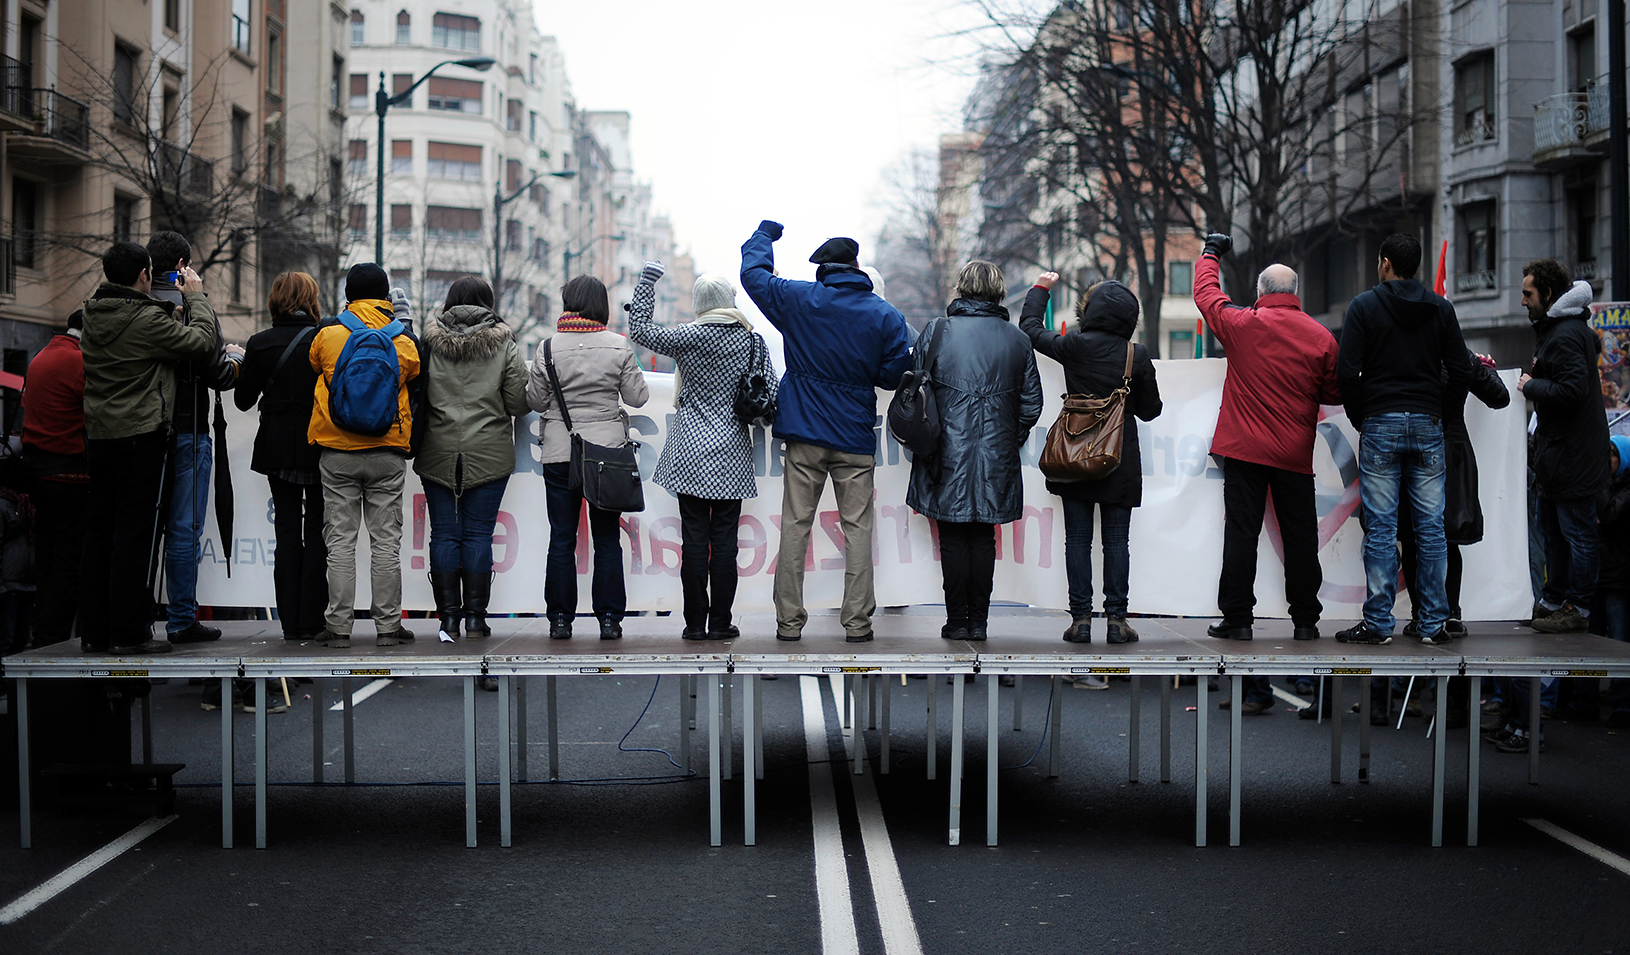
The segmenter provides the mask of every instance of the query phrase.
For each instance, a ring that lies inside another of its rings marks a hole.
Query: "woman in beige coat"
[[[628,418],[622,406],[643,407],[650,393],[628,340],[605,329],[610,312],[607,291],[598,279],[586,275],[571,279],[562,289],[563,309],[551,346],[555,370],[574,429],[587,442],[611,448],[628,443]],[[582,491],[567,486],[572,443],[546,369],[544,348],[538,349],[530,370],[526,394],[529,406],[540,414],[540,447],[550,529],[544,593],[551,639],[570,639],[577,606],[576,551],[578,523],[583,506]],[[619,639],[626,602],[618,512],[589,507],[589,525],[593,546],[592,609],[599,622],[601,639]]]

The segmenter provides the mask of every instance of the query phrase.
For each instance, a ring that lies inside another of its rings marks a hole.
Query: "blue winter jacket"
[[[874,294],[867,275],[848,272],[831,273],[815,283],[775,278],[772,239],[758,230],[742,245],[741,283],[750,298],[783,335],[786,371],[779,388],[777,417],[773,432],[777,437],[854,454],[876,454],[876,388],[894,390],[911,363],[909,327],[896,309]]]

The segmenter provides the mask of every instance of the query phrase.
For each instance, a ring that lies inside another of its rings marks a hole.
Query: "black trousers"
[[[1450,608],[1450,618],[1458,620],[1463,619],[1460,599],[1463,573],[1463,560],[1459,545],[1451,543],[1447,545],[1446,584],[1447,601]],[[1406,589],[1413,595],[1415,593],[1417,546],[1413,520],[1399,520],[1397,537],[1402,549],[1401,567]],[[1419,612],[1414,610],[1417,617]]]
[[[1290,614],[1295,626],[1315,626],[1323,610],[1317,595],[1323,580],[1318,558],[1318,531],[1313,476],[1232,458],[1223,458],[1225,521],[1222,569],[1218,587],[1218,603],[1225,625],[1236,627],[1250,626],[1254,621],[1257,548],[1265,513],[1267,497],[1271,493],[1284,551],[1285,587]]]
[[[731,624],[733,603],[738,583],[738,525],[741,509],[741,500],[717,500],[678,495],[682,542],[680,574],[683,594],[685,627],[692,630],[705,628],[721,631]]]
[[[949,626],[983,627],[987,624],[995,563],[995,547],[994,524],[972,522],[964,523],[937,521],[947,620]]]
[[[285,634],[313,633],[325,629],[325,612],[328,598],[327,575],[327,550],[323,532],[324,518],[323,490],[320,484],[303,485],[268,476],[273,505],[274,529],[276,540],[274,582],[279,621]]]
[[[162,431],[122,438],[86,440],[90,479],[88,498],[88,525],[81,567],[80,633],[83,641],[93,647],[126,647],[139,645],[151,639],[155,598],[148,585],[148,573],[158,546],[156,525],[163,507],[168,435]]]
[[[33,640],[36,645],[46,645],[71,638],[79,603],[80,567],[83,558],[89,485],[39,479],[31,496],[35,507],[35,531],[34,536],[36,593],[33,626]]]

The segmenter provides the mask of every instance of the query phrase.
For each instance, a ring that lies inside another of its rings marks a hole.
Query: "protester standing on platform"
[[[895,390],[910,361],[911,330],[897,310],[874,293],[872,281],[858,265],[859,244],[844,236],[827,240],[809,258],[817,267],[815,282],[791,281],[775,275],[773,244],[783,233],[782,224],[764,219],[742,247],[741,282],[749,297],[782,333],[786,371],[781,383],[775,434],[785,445],[781,536],[774,585],[778,640],[798,640],[809,616],[804,605],[804,572],[810,532],[826,481],[831,478],[845,542],[844,594],[840,615],[847,643],[873,640],[871,616],[876,607],[872,558],[873,494],[877,432],[876,388]]]
[[[221,630],[198,622],[196,592],[201,538],[208,510],[214,454],[210,425],[212,394],[234,387],[244,349],[236,345],[222,343],[218,336],[217,347],[207,359],[178,362],[175,369],[177,386],[172,421],[174,436],[167,475],[169,508],[165,536],[165,588],[168,598],[167,638],[174,644],[218,640]],[[192,250],[187,239],[174,231],[154,233],[146,246],[154,267],[151,296],[172,303],[184,317],[186,302],[172,279],[179,278],[179,269],[189,264]]]
[[[319,476],[320,447],[308,439],[318,375],[310,363],[310,348],[316,336],[321,309],[317,281],[305,272],[284,272],[273,281],[268,299],[271,327],[249,338],[234,394],[235,405],[243,412],[259,404],[259,419],[250,468],[266,476],[272,502],[276,545],[273,575],[278,615],[284,640],[302,640],[322,637],[328,594],[323,494]]]
[[[1447,643],[1446,547],[1444,535],[1445,463],[1444,436],[1440,418],[1445,390],[1469,387],[1473,367],[1452,305],[1414,279],[1421,257],[1420,242],[1412,236],[1394,232],[1382,242],[1377,269],[1380,284],[1356,297],[1346,311],[1338,365],[1340,388],[1350,421],[1360,432],[1360,491],[1365,514],[1364,561],[1368,589],[1361,622],[1336,634],[1339,642],[1390,644],[1395,623],[1392,611],[1399,568],[1396,527],[1401,513],[1414,520],[1419,551],[1417,589],[1412,596],[1420,610],[1419,639],[1427,644]],[[1402,506],[1405,493],[1411,506]]]
[[[1284,586],[1295,640],[1317,640],[1322,605],[1317,594],[1322,584],[1312,458],[1321,405],[1340,402],[1336,371],[1339,346],[1329,330],[1301,310],[1297,273],[1282,264],[1271,264],[1258,275],[1254,306],[1234,306],[1219,286],[1219,258],[1233,248],[1230,235],[1209,234],[1194,274],[1193,296],[1210,332],[1223,344],[1228,354],[1227,371],[1211,452],[1223,467],[1225,516],[1223,552],[1217,599],[1222,621],[1208,627],[1208,635],[1220,639],[1251,640],[1253,633],[1258,544],[1270,491],[1283,549]],[[1275,701],[1266,676],[1246,676],[1241,711],[1251,716],[1269,710]]]
[[[1537,333],[1533,371],[1518,378],[1517,389],[1534,405],[1537,419],[1534,435],[1534,469],[1546,549],[1546,578],[1538,606],[1546,613],[1533,619],[1531,626],[1542,633],[1585,632],[1595,591],[1599,557],[1595,497],[1606,488],[1610,477],[1603,450],[1609,439],[1598,368],[1601,340],[1588,324],[1593,293],[1588,281],[1569,282],[1568,273],[1556,260],[1542,259],[1529,263],[1523,270],[1522,302]]]
[[[43,646],[71,639],[79,602],[80,566],[83,555],[89,482],[84,415],[85,371],[80,342],[84,326],[83,309],[71,313],[66,330],[54,336],[29,363],[23,395],[22,462],[34,481],[33,491],[36,588],[32,646]]]
[[[526,415],[527,370],[509,325],[493,311],[495,295],[487,280],[468,274],[450,285],[440,316],[428,316],[421,336],[422,364],[426,396],[423,440],[413,467],[422,479],[431,527],[429,576],[444,639],[458,639],[461,620],[471,639],[491,636],[486,619],[493,576],[493,534],[506,486],[516,464],[515,417]]]
[[[1126,620],[1129,595],[1129,535],[1132,509],[1141,505],[1142,475],[1138,430],[1131,416],[1150,422],[1163,411],[1153,364],[1145,346],[1135,343],[1120,465],[1102,480],[1070,482],[1047,481],[1047,489],[1062,499],[1065,523],[1065,558],[1072,623],[1063,634],[1066,642],[1090,643],[1093,599],[1091,549],[1093,534],[1093,511],[1096,504],[1102,529],[1103,601],[1107,642],[1119,644],[1139,639]],[[1079,298],[1076,308],[1076,330],[1067,336],[1044,327],[1043,318],[1058,272],[1043,272],[1027,295],[1021,314],[1021,329],[1029,336],[1034,350],[1062,364],[1068,393],[1106,396],[1123,385],[1128,344],[1139,322],[1139,304],[1130,289],[1115,280],[1100,282]]]
[[[742,500],[757,497],[751,429],[736,416],[734,406],[738,383],[744,374],[761,373],[773,388],[776,381],[765,342],[753,329],[751,320],[736,306],[736,289],[728,277],[707,273],[696,278],[691,298],[696,321],[670,329],[654,324],[655,282],[665,273],[660,262],[647,262],[631,299],[629,337],[635,343],[675,359],[675,415],[652,479],[678,499],[682,542],[680,575],[684,602],[683,640],[730,639],[740,634],[731,619],[738,578],[738,527]]]
[[[357,539],[365,520],[370,544],[371,608],[378,646],[392,646],[415,638],[401,623],[400,547],[406,460],[413,446],[414,423],[408,387],[420,374],[419,344],[400,322],[385,269],[374,263],[352,265],[345,282],[346,306],[337,320],[319,329],[309,351],[308,365],[318,374],[308,430],[308,441],[321,447],[318,466],[323,493],[324,536],[327,552],[328,600],[321,646],[348,649],[354,622]],[[367,434],[346,428],[342,421],[356,425],[363,416],[378,418],[383,413],[383,433]],[[381,368],[394,364],[394,374],[364,377],[363,372]],[[352,336],[369,347],[359,356],[350,344]],[[381,330],[391,347],[369,336],[367,330]]]
[[[931,378],[942,427],[937,454],[913,458],[906,504],[937,523],[947,621],[940,632],[945,639],[985,641],[995,566],[995,526],[1023,517],[1023,489],[1019,453],[1042,411],[1042,388],[1029,338],[1009,322],[1004,275],[995,264],[977,259],[964,266],[958,276],[955,299],[946,307],[947,318],[929,324],[917,341],[913,367],[923,369],[927,345],[938,326]]]
[[[146,249],[132,242],[117,242],[101,258],[105,280],[84,304],[85,331],[81,340],[85,375],[84,409],[89,472],[88,531],[83,552],[80,629],[82,647],[87,651],[144,654],[169,652],[171,643],[151,639],[152,605],[149,570],[157,556],[158,536],[165,498],[164,480],[172,414],[177,398],[175,361],[208,360],[219,352],[218,324],[198,276],[188,265],[180,269],[184,310],[152,297],[152,263]]]
[[[551,639],[570,639],[578,604],[576,554],[579,523],[585,502],[580,488],[570,486],[571,434],[579,434],[584,441],[606,447],[621,447],[629,442],[628,417],[624,407],[642,407],[649,398],[648,386],[626,338],[606,329],[610,313],[607,289],[597,278],[581,274],[561,287],[563,311],[548,349],[537,348],[526,388],[526,401],[540,416],[540,453],[550,529],[544,594]],[[594,557],[590,600],[603,639],[620,639],[626,604],[619,513],[589,505],[588,514]],[[551,356],[574,431],[568,432],[549,375],[547,355]]]
[[[1591,614],[1592,631],[1622,642],[1630,641],[1630,436],[1612,435],[1610,441],[1608,460],[1612,477],[1608,493],[1600,514],[1600,569],[1596,594],[1596,605]],[[1605,727],[1616,730],[1630,728],[1630,678],[1615,678],[1610,682],[1609,699],[1612,710]]]

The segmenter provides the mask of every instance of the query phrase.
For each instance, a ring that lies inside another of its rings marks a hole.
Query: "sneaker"
[[[1092,690],[1105,690],[1109,688],[1108,682],[1103,676],[1092,674],[1074,676],[1071,681],[1073,688]]]
[[[1570,602],[1551,615],[1533,620],[1531,626],[1538,632],[1554,634],[1577,632],[1585,632],[1589,625],[1588,617],[1580,612]]]
[[[1425,634],[1418,631],[1414,634],[1423,644],[1436,645],[1445,645],[1450,643],[1453,639],[1446,626],[1439,628],[1435,633]]]
[[[1420,638],[1421,634],[1418,620],[1412,619],[1404,627],[1402,633],[1405,637]]]
[[[1335,638],[1338,642],[1347,643],[1375,645],[1385,645],[1391,643],[1393,637],[1389,634],[1383,634],[1371,627],[1363,620],[1351,627],[1337,632]]]
[[[1469,632],[1461,619],[1452,617],[1445,622],[1444,628],[1446,632],[1455,637],[1464,637]]]
[[[1302,680],[1294,683],[1294,691],[1297,696],[1308,698],[1316,697],[1317,693],[1317,687],[1312,681]]]
[[[1530,753],[1530,735],[1525,733],[1513,733],[1495,743],[1495,748],[1498,752],[1507,753]],[[1544,752],[1546,748],[1545,740],[1541,738],[1538,743],[1539,752]]]

